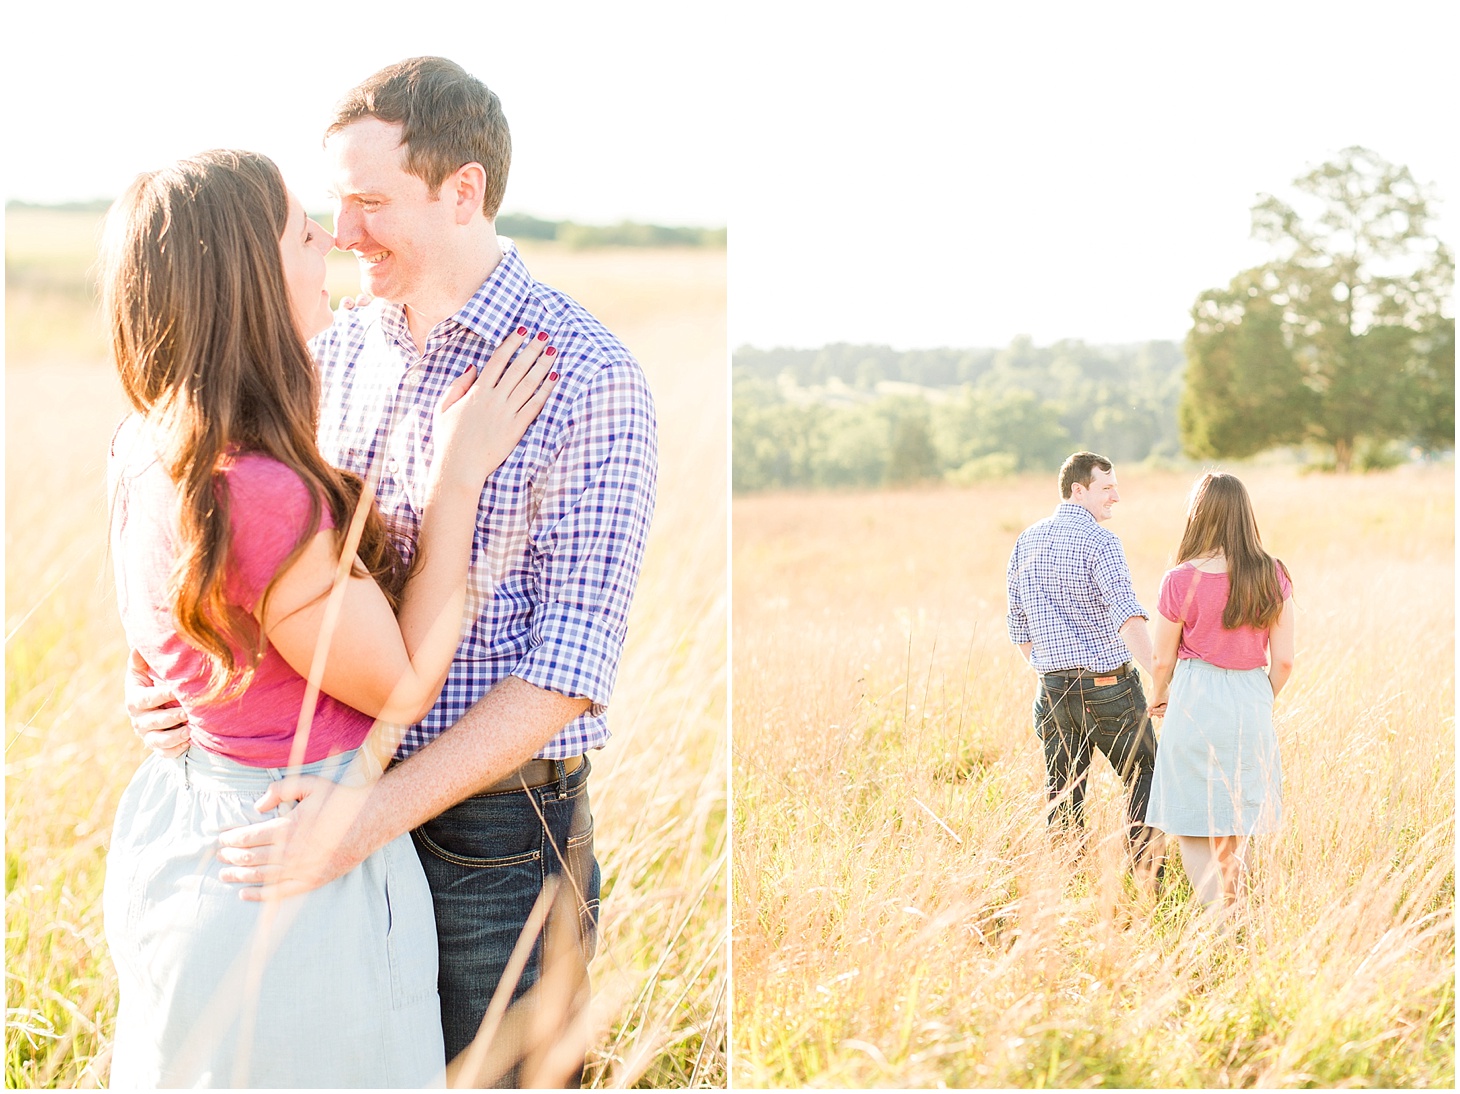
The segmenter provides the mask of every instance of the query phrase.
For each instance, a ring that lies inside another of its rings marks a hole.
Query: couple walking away
[[[1291,581],[1284,565],[1263,551],[1249,494],[1236,476],[1208,472],[1194,486],[1174,566],[1160,583],[1154,645],[1118,538],[1103,525],[1120,499],[1112,463],[1095,453],[1079,452],[1066,459],[1059,476],[1062,501],[1052,516],[1027,528],[1017,540],[1007,571],[1008,633],[1038,674],[1033,723],[1043,746],[1051,824],[1083,826],[1084,787],[1095,748],[1104,753],[1126,786],[1129,847],[1137,864],[1150,865],[1158,858],[1158,831],[1178,837],[1183,866],[1201,903],[1216,914],[1229,911],[1238,901],[1249,836],[1274,832],[1281,820],[1281,768],[1272,717],[1273,702],[1293,670],[1294,634]],[[1154,694],[1148,708],[1135,664],[1152,676]],[[1159,745],[1149,719],[1165,718]]]
[[[506,183],[511,141],[496,95],[449,60],[419,57],[381,70],[341,99],[325,137],[336,203],[335,238],[307,217],[271,162],[256,153],[215,150],[139,176],[109,215],[104,297],[117,366],[134,411],[112,441],[111,534],[121,615],[133,654],[128,708],[151,753],[121,798],[108,857],[103,913],[121,991],[111,1086],[359,1087],[441,1085],[450,1062],[473,1042],[521,937],[533,943],[511,993],[529,1006],[544,969],[544,937],[570,939],[551,958],[573,971],[554,1018],[540,999],[530,1017],[561,1029],[582,1017],[600,897],[584,754],[608,740],[605,721],[654,500],[656,449],[653,404],[635,359],[579,304],[534,280],[494,223]],[[584,1044],[552,1035],[535,1047],[510,1019],[464,1081],[577,1083]],[[357,252],[371,306],[330,315],[324,257],[332,246]],[[547,931],[524,930],[542,894],[557,891]]]

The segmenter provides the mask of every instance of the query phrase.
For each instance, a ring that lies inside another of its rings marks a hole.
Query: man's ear
[[[484,167],[476,162],[468,162],[446,179],[443,190],[455,202],[456,222],[461,225],[469,224],[474,216],[481,216],[486,186],[486,173]]]

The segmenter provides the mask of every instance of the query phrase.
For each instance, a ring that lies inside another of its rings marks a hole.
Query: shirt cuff
[[[1132,618],[1139,617],[1149,622],[1150,617],[1148,612],[1144,609],[1138,601],[1133,599],[1116,606],[1112,609],[1111,617],[1115,622],[1117,630]]]
[[[1023,618],[1017,619],[1011,616],[1006,618],[1007,629],[1011,642],[1020,645],[1032,642],[1031,630],[1027,619]]]
[[[588,713],[595,716],[603,715],[611,696],[622,650],[622,637],[612,631],[601,613],[581,610],[567,605],[550,603],[541,606],[534,619],[533,630],[541,639],[511,670],[512,675],[543,689],[573,698],[586,698],[592,704]]]

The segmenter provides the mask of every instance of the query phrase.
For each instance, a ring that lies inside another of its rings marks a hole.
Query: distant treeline
[[[1055,470],[1069,452],[1086,447],[1123,463],[1178,457],[1181,450],[1177,419],[1185,361],[1180,346],[1167,340],[1116,346],[1093,346],[1071,340],[1040,348],[1022,336],[1003,349],[931,349],[899,351],[883,346],[836,344],[813,350],[740,348],[733,356],[733,480],[736,491],[787,488],[896,485],[939,480],[965,482],[1019,472]]]
[[[499,215],[496,222],[499,233],[514,239],[557,241],[574,248],[618,246],[639,247],[691,247],[726,248],[727,230],[722,228],[676,227],[625,221],[612,225],[596,225],[580,224],[570,220],[553,221],[522,214],[507,213]],[[6,203],[6,209],[35,209],[71,212],[103,213],[111,206],[111,199],[88,200],[48,204],[11,200]]]
[[[7,200],[5,206],[6,210],[17,209],[25,209],[48,210],[60,212],[80,212],[101,213],[107,211],[112,203],[112,199],[98,198],[85,201],[76,201],[56,203],[36,203],[13,199]]]
[[[721,228],[674,227],[626,221],[613,225],[589,225],[568,221],[550,221],[522,214],[500,214],[495,223],[500,234],[516,239],[532,239],[556,241],[577,248],[616,246],[645,247],[691,247],[726,248],[727,229]]]

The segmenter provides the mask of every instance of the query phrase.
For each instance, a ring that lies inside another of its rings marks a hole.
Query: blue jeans
[[[1150,837],[1144,823],[1155,765],[1156,741],[1138,674],[1132,669],[1110,684],[1096,684],[1094,680],[1041,675],[1034,705],[1035,731],[1042,741],[1046,767],[1048,797],[1053,806],[1049,824],[1084,826],[1083,801],[1088,772],[1096,748],[1103,752],[1123,781],[1128,795],[1126,814],[1131,848],[1140,853]]]
[[[432,893],[439,946],[439,990],[447,1060],[459,1054],[474,1038],[514,947],[548,875],[566,873],[572,900],[578,905],[579,951],[586,966],[596,947],[601,872],[593,854],[593,824],[586,784],[591,767],[587,757],[576,770],[555,782],[534,789],[484,793],[465,799],[411,833]],[[543,932],[513,993],[514,1001],[536,983],[542,973]],[[515,1072],[504,1077],[502,1085],[517,1085]]]

